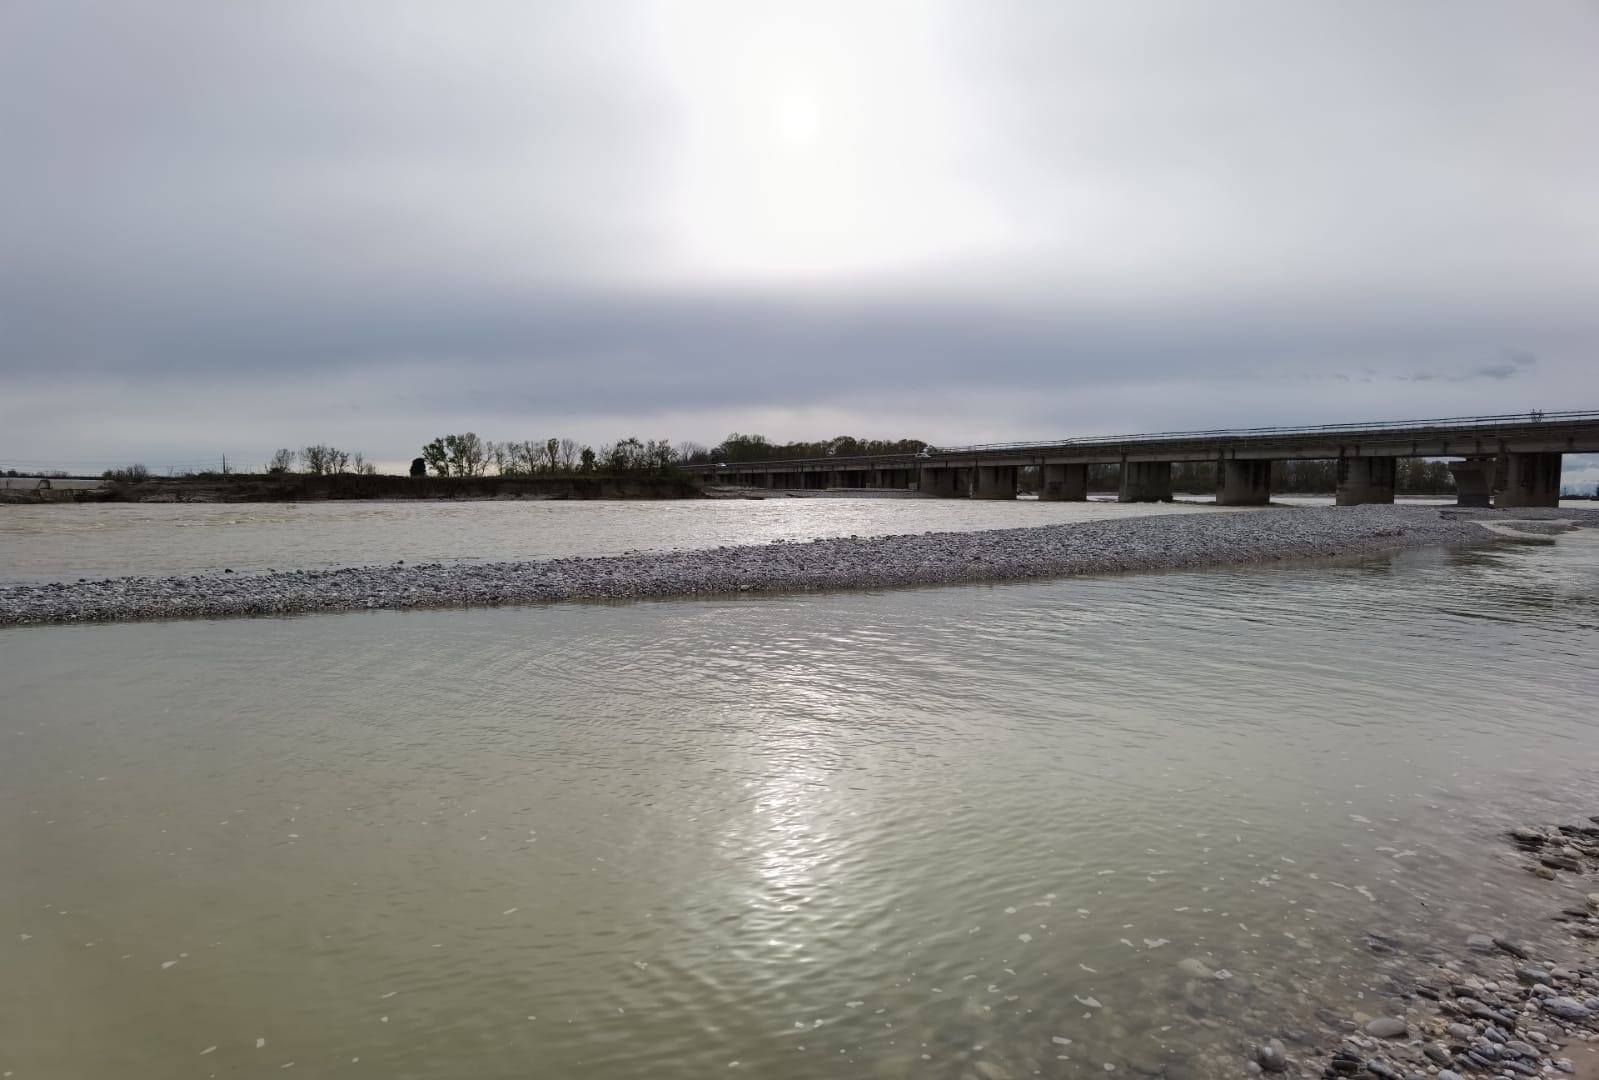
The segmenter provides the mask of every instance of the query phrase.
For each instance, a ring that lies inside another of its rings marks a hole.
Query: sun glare
[[[781,97],[777,113],[778,129],[784,141],[790,144],[801,145],[812,143],[817,136],[819,125],[819,115],[815,100],[806,94],[792,93]]]

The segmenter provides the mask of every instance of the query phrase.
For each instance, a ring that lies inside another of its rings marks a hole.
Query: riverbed
[[[321,1076],[850,1077],[1091,1076],[1157,1070],[1172,1080],[1237,1075],[1253,1042],[1383,1010],[1408,969],[1482,931],[1545,940],[1552,884],[1529,876],[1498,837],[1510,825],[1590,814],[1599,755],[1591,714],[1599,683],[1599,536],[1579,533],[1314,563],[888,591],[0,630],[0,816],[0,1070],[25,1077]],[[1366,943],[1374,931],[1400,947],[1380,957]]]

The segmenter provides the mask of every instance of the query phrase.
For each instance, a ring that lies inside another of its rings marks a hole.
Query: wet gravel
[[[1303,1055],[1289,1050],[1280,1038],[1256,1044],[1243,1062],[1245,1072],[1307,1077],[1318,1074],[1324,1080],[1454,1080],[1595,1075],[1599,1067],[1591,1050],[1599,1043],[1599,893],[1591,891],[1599,864],[1599,814],[1577,824],[1517,827],[1507,837],[1523,853],[1526,872],[1555,883],[1550,900],[1565,902],[1551,920],[1558,931],[1541,943],[1524,942],[1492,932],[1492,928],[1465,937],[1446,957],[1400,979],[1389,1004],[1397,1006],[1390,1014],[1374,1017],[1326,1010],[1323,1017],[1334,1030],[1304,1041],[1312,1045]]]
[[[1599,514],[1582,510],[1481,510],[1404,506],[1281,508],[1255,513],[1202,513],[1004,530],[856,538],[526,562],[404,564],[243,574],[130,577],[0,586],[0,625],[239,616],[511,604],[585,599],[606,600],[1007,581],[1114,572],[1188,568],[1275,560],[1345,556],[1425,546],[1494,541],[1479,520],[1593,521]]]

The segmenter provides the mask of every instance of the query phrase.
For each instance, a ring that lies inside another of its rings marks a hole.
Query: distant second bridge
[[[1172,499],[1171,466],[1177,462],[1216,462],[1216,499],[1220,505],[1262,505],[1270,501],[1273,460],[1336,460],[1338,506],[1393,502],[1398,457],[1459,458],[1450,465],[1461,505],[1516,507],[1557,506],[1564,453],[1599,453],[1599,411],[1560,412],[1309,427],[1288,427],[1144,434],[931,449],[922,453],[691,465],[687,470],[703,479],[775,489],[909,489],[946,498],[1015,499],[1019,470],[1032,466],[1039,470],[1039,498],[1051,501],[1086,500],[1089,465],[1117,465],[1120,469],[1118,496],[1123,503]]]

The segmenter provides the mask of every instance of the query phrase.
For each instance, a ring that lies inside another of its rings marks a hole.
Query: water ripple
[[[13,976],[0,1000],[0,1037],[22,1074],[170,1076],[198,1060],[244,1073],[290,1060],[320,1076],[371,1069],[398,1076],[551,1074],[686,1077],[737,1068],[768,1077],[917,1076],[1103,1074],[1102,1066],[1182,1062],[1198,1077],[1233,1072],[1232,1042],[1306,1020],[1316,1001],[1381,1001],[1387,973],[1490,920],[1537,935],[1547,896],[1490,837],[1518,817],[1562,819],[1599,762],[1590,719],[1599,628],[1599,543],[1574,535],[1554,544],[1302,566],[817,597],[7,631],[6,724],[0,727],[0,812],[13,824],[0,851],[0,957]],[[1377,963],[1363,942],[1372,929],[1406,942],[1400,957]],[[45,1001],[75,1001],[71,1038]]]

